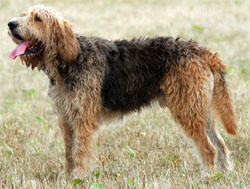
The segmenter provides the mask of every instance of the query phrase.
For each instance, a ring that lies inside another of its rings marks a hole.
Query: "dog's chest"
[[[51,99],[53,103],[53,107],[56,112],[59,116],[67,118],[69,121],[73,121],[72,113],[76,111],[77,109],[76,104],[78,104],[79,103],[75,103],[76,99],[75,96],[67,92],[64,88],[54,84],[50,83],[49,89],[48,90],[48,94]]]

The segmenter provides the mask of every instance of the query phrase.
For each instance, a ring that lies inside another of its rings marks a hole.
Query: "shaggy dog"
[[[60,127],[62,131],[65,144],[66,173],[70,175],[74,169],[81,172],[87,171],[95,150],[95,144],[93,136],[98,127],[97,123],[104,119],[136,111],[148,105],[153,101],[158,101],[161,107],[168,107],[174,118],[182,127],[185,132],[196,143],[203,160],[208,167],[213,168],[216,157],[219,168],[226,170],[230,168],[229,153],[223,140],[217,131],[211,113],[212,107],[220,118],[228,133],[236,136],[237,126],[233,110],[231,96],[225,80],[226,67],[222,63],[217,53],[212,53],[209,49],[200,46],[192,40],[187,41],[170,37],[141,38],[137,39],[111,41],[96,37],[87,37],[75,34],[69,22],[59,16],[49,9],[36,6],[27,10],[9,21],[9,34],[17,46],[9,55],[14,60],[18,55],[27,67],[37,68],[45,73],[50,80],[48,94],[52,100],[57,113]]]

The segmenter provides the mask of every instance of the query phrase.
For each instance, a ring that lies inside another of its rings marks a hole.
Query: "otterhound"
[[[206,165],[212,169],[214,165],[216,153],[219,168],[225,170],[230,169],[229,152],[216,128],[210,112],[212,107],[220,118],[228,133],[236,136],[237,126],[232,105],[232,99],[225,80],[226,69],[217,53],[212,53],[208,48],[202,47],[192,40],[187,41],[170,37],[143,38],[128,40],[119,40],[111,41],[96,37],[87,37],[75,34],[72,29],[71,24],[66,20],[58,16],[51,10],[41,7],[33,7],[10,20],[9,25],[9,34],[17,46],[9,55],[14,60],[18,55],[26,65],[44,71],[50,80],[48,94],[52,100],[57,113],[65,144],[66,172],[70,175],[74,169],[81,172],[87,171],[95,150],[95,144],[93,136],[98,127],[97,123],[106,118],[130,113],[148,105],[153,101],[158,101],[161,107],[168,107],[174,118],[182,127],[188,136],[194,140]]]

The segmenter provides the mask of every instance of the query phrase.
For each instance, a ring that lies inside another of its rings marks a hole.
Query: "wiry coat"
[[[59,124],[62,129],[65,143],[67,173],[71,173],[74,167],[81,171],[87,171],[94,152],[95,144],[92,136],[98,127],[98,121],[113,116],[139,110],[148,105],[155,99],[163,107],[168,107],[176,121],[180,123],[185,131],[196,143],[204,161],[211,168],[214,164],[214,159],[217,150],[219,167],[225,170],[230,168],[228,151],[222,139],[217,131],[210,113],[210,106],[214,108],[221,119],[228,132],[235,135],[237,128],[234,116],[231,97],[224,78],[226,69],[222,63],[217,53],[214,53],[192,41],[186,41],[169,37],[144,38],[129,40],[110,41],[99,38],[86,37],[74,34],[69,23],[65,20],[57,17],[54,13],[46,9],[34,7],[26,14],[31,18],[39,16],[40,20],[49,19],[51,21],[42,23],[47,35],[40,34],[35,36],[36,40],[42,41],[43,49],[35,55],[20,58],[29,66],[37,67],[45,72],[50,79],[49,95],[53,101],[59,118]],[[22,36],[25,40],[25,35],[29,36],[34,31],[30,28],[25,30],[27,34]],[[38,24],[31,20],[32,24],[20,26],[20,29]],[[14,41],[18,43],[17,39],[11,35]]]
[[[119,111],[124,112],[135,111],[149,104],[151,100],[164,94],[160,87],[165,75],[168,73],[172,64],[177,64],[181,58],[187,58],[199,54],[199,50],[197,44],[192,41],[186,42],[170,37],[165,38],[161,37],[156,38],[134,39],[130,41],[126,40],[116,41],[109,41],[98,38],[87,38],[82,36],[77,37],[81,50],[81,52],[73,63],[66,64],[62,69],[59,64],[59,72],[64,80],[68,90],[74,90],[75,87],[80,86],[84,86],[84,80],[82,80],[84,72],[88,71],[95,68],[97,72],[102,72],[101,77],[101,92],[102,106],[113,111]],[[89,69],[86,63],[94,58],[97,57],[101,63],[91,62]]]

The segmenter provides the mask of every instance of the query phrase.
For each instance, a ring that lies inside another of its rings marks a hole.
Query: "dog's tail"
[[[226,67],[222,62],[217,53],[214,54],[207,50],[206,49],[205,53],[202,53],[202,58],[209,64],[210,68],[213,73],[214,77],[214,88],[212,102],[212,106],[215,110],[215,111],[219,116],[224,126],[228,133],[235,135],[237,134],[237,126],[236,122],[233,108],[232,103],[232,99],[231,94],[228,88],[225,78],[226,71]]]

